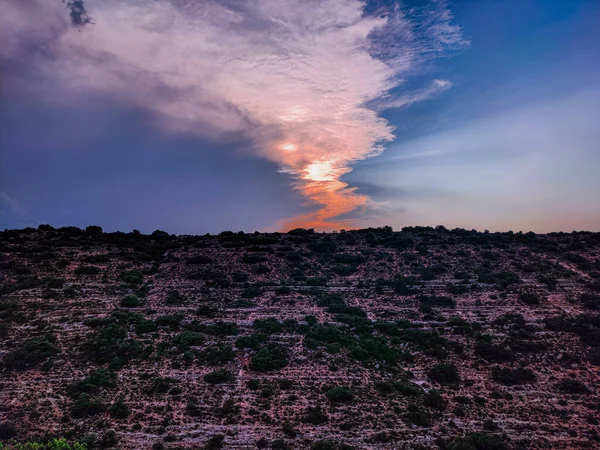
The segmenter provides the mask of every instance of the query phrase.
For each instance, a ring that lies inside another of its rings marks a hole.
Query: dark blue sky
[[[400,108],[386,109],[381,113],[395,129],[393,142],[386,142],[383,154],[352,164],[354,170],[341,178],[370,199],[366,205],[346,214],[359,226],[445,225],[453,227],[547,231],[600,228],[600,60],[600,3],[593,1],[474,0],[452,2],[449,7],[469,44],[423,60],[412,69],[401,89],[402,95],[417,95],[433,80],[448,80],[453,86]],[[57,226],[97,224],[108,230],[165,230],[175,233],[212,233],[227,230],[276,230],[284,220],[316,210],[301,187],[297,191],[298,175],[275,156],[264,155],[256,148],[275,139],[247,129],[215,135],[190,128],[163,126],[160,111],[136,97],[90,88],[73,87],[74,80],[49,74],[54,66],[40,67],[37,59],[60,61],[60,54],[52,49],[56,34],[2,55],[5,81],[0,96],[0,228],[16,228],[47,223]],[[0,37],[27,40],[17,26]],[[103,17],[90,1],[89,12],[100,24]],[[126,81],[133,92],[141,81],[134,77]],[[245,120],[256,124],[256,117],[246,115]],[[287,94],[264,92],[274,98]]]

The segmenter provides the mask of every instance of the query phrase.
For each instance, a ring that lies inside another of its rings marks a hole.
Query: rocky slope
[[[44,227],[0,232],[0,437],[6,445],[55,436],[86,443],[89,448],[156,449],[232,448],[347,449],[445,448],[454,449],[551,448],[600,448],[599,422],[600,306],[600,233],[512,234],[420,227],[394,232],[388,228],[322,233],[299,229],[285,234],[249,234],[225,232],[217,236],[175,236],[164,233],[103,233],[99,227],[55,229]]]

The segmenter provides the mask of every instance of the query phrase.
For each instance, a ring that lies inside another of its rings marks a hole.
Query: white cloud
[[[258,153],[274,161],[297,178],[297,188],[312,202],[320,206],[319,211],[291,224],[322,227],[336,227],[332,219],[367,203],[369,199],[354,192],[338,179],[350,170],[353,162],[378,154],[382,150],[381,143],[393,139],[392,128],[369,104],[385,95],[427,59],[464,45],[459,28],[450,23],[452,17],[444,2],[433,2],[423,8],[404,11],[398,6],[366,16],[363,3],[356,0],[300,0],[206,1],[89,0],[86,6],[95,23],[80,32],[65,27],[68,19],[63,3],[47,0],[29,0],[27,8],[12,0],[8,18],[0,19],[0,29],[14,41],[14,37],[25,33],[37,43],[50,49],[55,58],[37,60],[42,69],[74,89],[104,91],[152,111],[162,126],[177,131],[195,132],[215,137],[241,133],[251,138]],[[435,80],[427,89],[386,101],[388,107],[403,106],[429,97],[451,85],[448,81]],[[49,39],[44,42],[32,25],[41,21]],[[4,56],[17,54],[17,43]]]

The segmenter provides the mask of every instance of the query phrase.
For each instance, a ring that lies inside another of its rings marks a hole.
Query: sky
[[[217,233],[225,230],[280,231],[302,226],[326,231],[374,226],[439,225],[493,231],[600,231],[600,11],[600,2],[569,0],[358,1],[350,0],[85,0],[86,24],[72,20],[68,3],[58,0],[0,0],[0,229],[33,226],[101,225],[106,231],[161,230],[179,234]]]

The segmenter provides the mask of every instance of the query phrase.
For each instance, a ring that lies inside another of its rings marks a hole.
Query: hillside
[[[150,449],[251,448],[292,449],[401,449],[600,448],[600,233],[482,233],[460,229],[410,227],[396,233],[387,227],[325,234],[299,229],[287,233],[251,234],[224,232],[217,236],[174,236],[163,232],[103,233],[99,227],[56,229],[44,227],[0,232],[0,437],[6,446],[53,436],[86,443],[89,448]]]

